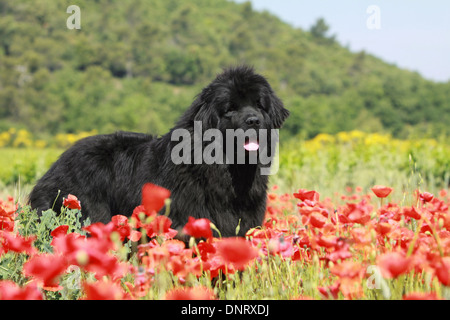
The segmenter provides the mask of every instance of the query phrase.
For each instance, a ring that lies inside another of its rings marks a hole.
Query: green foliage
[[[16,183],[23,184],[27,184],[34,183],[37,178],[41,177],[50,166],[57,158],[61,154],[62,150],[60,149],[41,149],[43,150],[31,149],[0,148],[0,187]]]
[[[41,138],[58,133],[96,130],[100,133],[112,132],[119,129],[141,131],[161,134],[168,130],[192,101],[194,97],[223,67],[241,63],[249,63],[267,77],[292,114],[284,128],[290,136],[301,133],[306,137],[312,137],[321,132],[333,133],[358,128],[368,131],[387,131],[401,138],[416,133],[435,137],[448,131],[450,120],[450,83],[435,83],[424,79],[416,73],[400,69],[388,64],[365,52],[353,53],[337,43],[326,20],[320,19],[306,31],[290,26],[268,12],[256,12],[249,2],[241,4],[223,0],[198,0],[186,2],[177,0],[76,1],[81,10],[81,30],[66,29],[66,1],[19,1],[0,1],[0,131],[5,131],[11,127],[25,128]]]
[[[330,27],[325,21],[323,18],[319,18],[314,25],[311,26],[310,30],[309,30],[313,38],[317,39],[316,40],[326,44],[327,43],[333,43],[334,41],[335,36],[331,36],[331,37],[327,36],[328,30],[329,32]]]
[[[47,252],[52,253],[52,248],[50,245],[52,238],[49,232],[62,225],[69,225],[69,232],[76,232],[86,236],[86,232],[82,228],[82,227],[90,224],[89,218],[82,223],[81,222],[81,210],[62,208],[62,213],[58,216],[51,208],[40,215],[37,214],[36,210],[32,210],[28,205],[18,209],[19,214],[16,219],[17,223],[17,229],[20,235],[25,236],[37,235],[37,238],[34,242],[34,246],[41,252]]]

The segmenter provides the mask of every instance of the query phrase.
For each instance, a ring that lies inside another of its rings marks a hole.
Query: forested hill
[[[119,129],[163,133],[170,128],[178,117],[190,104],[196,94],[225,66],[246,63],[250,64],[267,77],[292,114],[286,124],[285,134],[310,137],[320,132],[332,133],[358,128],[365,131],[386,131],[398,136],[427,133],[437,135],[448,129],[450,121],[450,83],[436,83],[423,79],[419,74],[397,68],[378,59],[365,52],[353,53],[334,40],[323,21],[319,21],[309,30],[294,28],[270,13],[254,11],[249,3],[239,4],[223,0],[96,0],[0,0],[0,131],[13,127],[22,128],[43,136],[60,132],[90,131],[111,132]],[[77,4],[81,10],[81,30],[68,29],[65,22],[71,14],[66,12],[67,6]]]

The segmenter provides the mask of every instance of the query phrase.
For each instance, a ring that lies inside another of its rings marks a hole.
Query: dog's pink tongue
[[[259,148],[259,144],[255,142],[249,142],[244,145],[244,148],[248,151],[257,151]]]

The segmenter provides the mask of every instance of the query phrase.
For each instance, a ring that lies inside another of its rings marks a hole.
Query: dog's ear
[[[201,121],[202,123],[202,129],[205,130],[218,127],[219,119],[219,117],[214,107],[211,105],[203,101],[199,105],[197,110],[198,110],[196,114],[195,113],[194,121]]]
[[[284,106],[281,100],[273,93],[269,95],[269,100],[270,106],[269,111],[269,115],[271,119],[272,123],[272,128],[277,129],[281,128],[282,125],[289,115],[290,113]]]

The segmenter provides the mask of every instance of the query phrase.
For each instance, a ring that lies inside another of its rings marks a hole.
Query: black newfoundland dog
[[[81,201],[83,218],[90,217],[91,222],[109,222],[112,216],[118,214],[130,216],[134,208],[140,204],[143,184],[150,182],[171,190],[170,218],[173,222],[172,228],[182,228],[190,217],[207,218],[217,226],[223,236],[234,236],[239,224],[239,236],[243,236],[251,228],[261,225],[265,214],[268,176],[260,173],[263,166],[258,155],[257,161],[249,161],[251,153],[260,153],[259,142],[261,129],[279,129],[289,114],[264,77],[255,73],[252,68],[242,66],[227,69],[203,90],[171,131],[162,137],[126,132],[93,136],[81,140],[62,154],[45,175],[39,180],[29,196],[31,207],[41,212],[53,207],[57,211],[62,205],[63,198],[72,193]],[[211,128],[223,133],[224,138],[200,142],[200,150],[214,141],[221,147],[213,152],[212,156],[218,156],[217,152],[225,152],[227,156],[224,161],[210,164],[196,161],[199,144],[183,142],[191,149],[191,156],[180,154],[186,160],[192,159],[192,163],[185,161],[174,161],[172,150],[182,142],[172,137],[176,130],[186,133],[194,140],[196,126],[201,129],[200,136]],[[225,136],[228,129],[247,131],[252,128],[257,132],[256,137],[245,136],[244,141],[236,135],[232,144],[225,143]],[[246,161],[236,161],[236,154],[242,151]],[[270,132],[266,149],[271,149]]]

